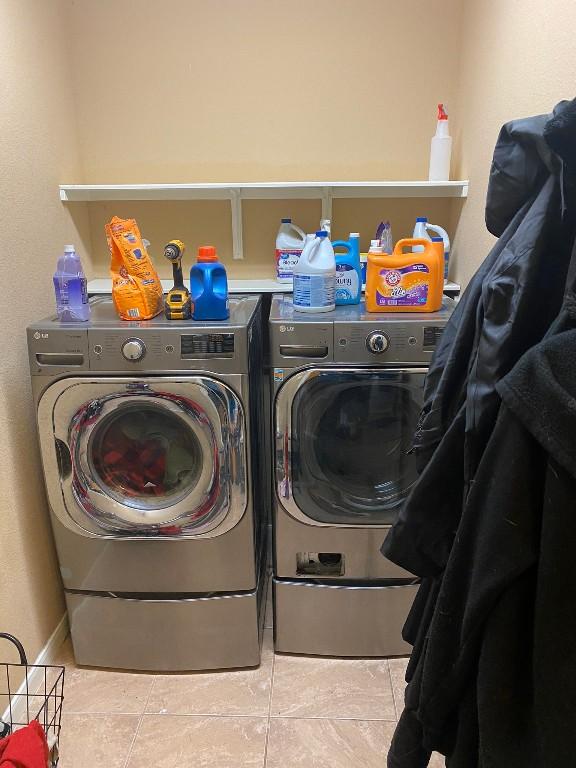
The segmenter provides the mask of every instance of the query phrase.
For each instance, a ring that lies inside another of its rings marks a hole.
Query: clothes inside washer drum
[[[153,408],[144,408],[137,411],[129,409],[101,427],[102,434],[95,439],[92,448],[94,465],[102,481],[111,488],[131,497],[165,496],[180,493],[184,486],[195,483],[201,467],[200,447],[196,438],[177,418]]]

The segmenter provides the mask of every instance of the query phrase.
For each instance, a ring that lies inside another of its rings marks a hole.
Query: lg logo
[[[290,326],[283,325],[279,326],[279,330],[281,333],[292,332],[295,330],[294,326]]]
[[[33,336],[33,337],[35,340],[46,339],[49,337],[48,333],[41,333],[37,331],[36,331]]]

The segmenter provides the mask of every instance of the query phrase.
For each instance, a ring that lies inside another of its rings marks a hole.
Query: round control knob
[[[382,354],[388,349],[390,342],[388,336],[384,333],[380,331],[375,331],[370,333],[366,340],[366,344],[368,351],[374,354]]]
[[[142,359],[147,351],[144,343],[141,339],[135,338],[131,339],[127,339],[123,344],[121,350],[125,359],[129,361],[136,362]]]

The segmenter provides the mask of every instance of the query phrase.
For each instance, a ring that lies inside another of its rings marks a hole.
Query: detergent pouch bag
[[[126,320],[148,320],[163,311],[163,291],[161,282],[143,243],[137,223],[134,219],[124,220],[114,216],[105,228],[111,256],[112,297],[117,312],[120,318]]]

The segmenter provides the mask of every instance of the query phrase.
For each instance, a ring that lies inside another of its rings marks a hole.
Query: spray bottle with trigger
[[[186,320],[191,318],[192,314],[192,310],[190,294],[184,283],[181,262],[185,250],[185,246],[183,242],[178,240],[172,240],[164,247],[164,255],[172,264],[174,284],[166,296],[164,309],[167,320]]]
[[[429,168],[429,181],[448,181],[450,177],[452,139],[449,133],[449,126],[448,115],[442,103],[438,104],[437,126],[435,135],[432,137],[431,144]]]

